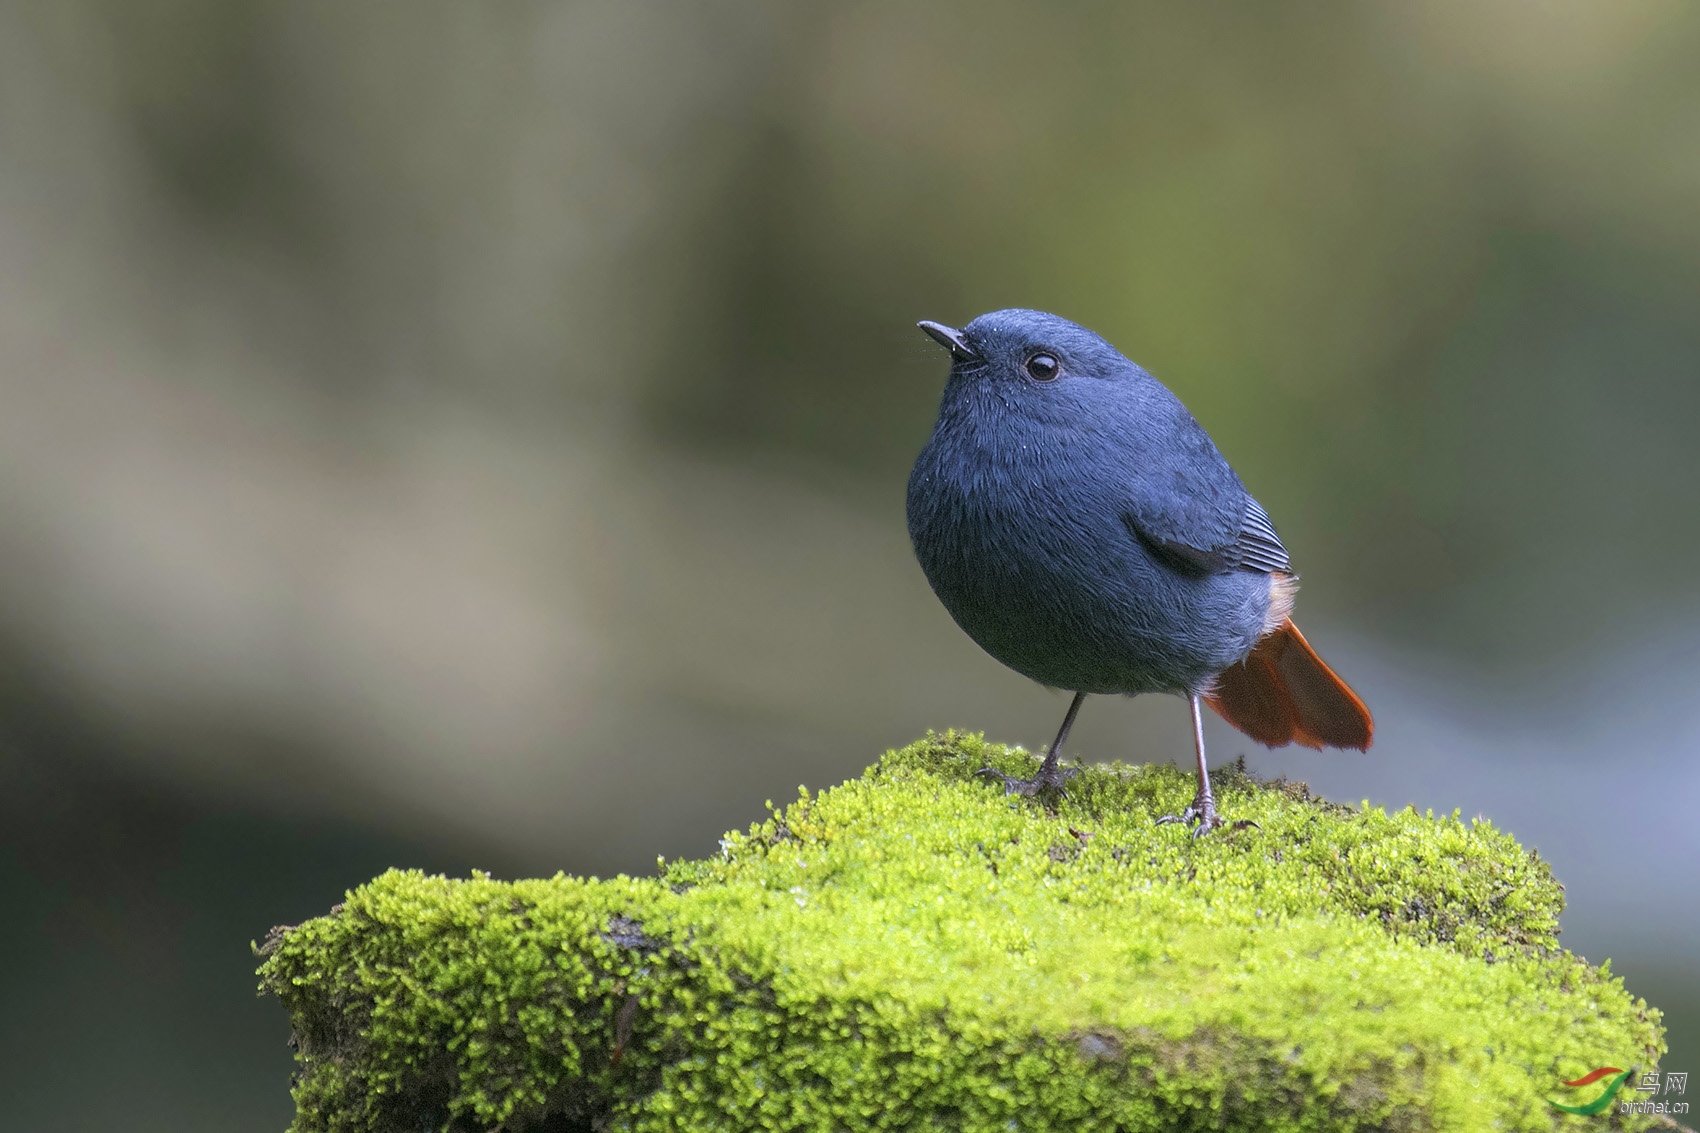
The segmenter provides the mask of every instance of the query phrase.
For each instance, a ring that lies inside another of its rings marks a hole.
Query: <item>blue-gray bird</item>
[[[1096,334],[1056,315],[1013,308],[982,315],[959,330],[928,320],[918,325],[953,356],[937,422],[908,482],[907,517],[914,549],[930,585],[960,627],[993,657],[1036,682],[1076,694],[1037,774],[1031,780],[1002,776],[1010,793],[1060,791],[1071,773],[1058,766],[1060,752],[1086,694],[1173,693],[1190,702],[1199,784],[1191,807],[1161,820],[1194,823],[1198,835],[1220,825],[1208,778],[1200,704],[1205,703],[1260,744],[1368,749],[1373,721],[1362,701],[1317,655],[1290,620],[1298,579],[1271,521],[1178,397]]]

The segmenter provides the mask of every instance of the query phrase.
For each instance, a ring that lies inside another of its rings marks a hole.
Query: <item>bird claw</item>
[[[1179,814],[1166,814],[1157,819],[1157,825],[1183,823],[1193,827],[1193,838],[1200,838],[1215,828],[1223,824],[1224,820],[1217,814],[1212,803],[1208,800],[1196,801]]]
[[[983,767],[974,774],[1000,779],[1003,783],[1006,795],[1020,795],[1026,797],[1033,797],[1045,791],[1055,792],[1061,799],[1069,799],[1064,783],[1079,774],[1079,768],[1064,768],[1056,764],[1050,764],[1048,768],[1044,764],[1032,778],[1024,779],[1008,775],[992,767]]]
[[[1229,827],[1230,832],[1252,827],[1261,829],[1259,824],[1250,820],[1239,820],[1230,824],[1217,813],[1212,797],[1207,796],[1195,797],[1193,802],[1179,815],[1171,814],[1157,818],[1157,825],[1183,823],[1194,826],[1192,838],[1199,838],[1224,825]]]

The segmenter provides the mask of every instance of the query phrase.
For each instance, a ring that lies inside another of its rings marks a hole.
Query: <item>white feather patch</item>
[[[1272,572],[1270,576],[1269,606],[1265,616],[1262,633],[1266,636],[1279,628],[1290,616],[1296,600],[1299,582],[1298,575],[1284,572]]]

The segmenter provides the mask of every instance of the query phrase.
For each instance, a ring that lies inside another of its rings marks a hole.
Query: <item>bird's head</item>
[[[1099,335],[1066,319],[1040,311],[1014,308],[985,313],[958,330],[933,321],[921,321],[919,327],[953,355],[953,377],[985,381],[1022,388],[1053,386],[1083,378],[1112,379],[1138,373],[1138,369]]]

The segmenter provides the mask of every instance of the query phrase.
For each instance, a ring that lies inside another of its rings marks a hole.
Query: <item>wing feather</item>
[[[1134,515],[1127,520],[1137,536],[1166,562],[1184,573],[1196,575],[1243,569],[1269,573],[1291,571],[1290,558],[1266,512],[1256,500],[1246,493],[1244,512],[1237,532],[1226,542],[1213,547],[1200,547],[1187,540],[1172,538],[1155,538]]]
[[[1248,494],[1246,498],[1246,512],[1241,529],[1233,544],[1233,566],[1269,572],[1290,570],[1290,558],[1265,510]]]

